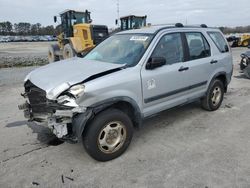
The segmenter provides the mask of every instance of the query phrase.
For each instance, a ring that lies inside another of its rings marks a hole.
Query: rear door
[[[188,32],[184,32],[183,34],[184,36],[187,53],[188,58],[184,65],[187,69],[186,71],[183,71],[182,75],[185,79],[186,85],[188,85],[189,89],[187,90],[186,95],[187,100],[188,100],[202,96],[205,92],[206,91],[209,79],[214,69],[212,65],[214,60],[211,56],[211,50],[210,45],[209,43],[201,32],[195,32],[192,31]]]

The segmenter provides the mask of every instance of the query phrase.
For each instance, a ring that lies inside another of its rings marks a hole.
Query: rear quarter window
[[[221,33],[219,32],[208,32],[208,34],[217,47],[221,53],[224,53],[229,52],[229,48],[227,43],[225,39]]]
[[[209,44],[208,43],[202,34],[198,32],[188,32],[186,33],[185,34],[186,38],[188,47],[189,49],[189,58],[190,60],[194,60],[209,57],[211,55],[210,48]]]

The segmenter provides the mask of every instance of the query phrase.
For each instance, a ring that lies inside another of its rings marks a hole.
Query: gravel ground
[[[19,94],[23,91],[22,82],[24,75],[35,67],[0,69],[0,106],[0,129],[0,187],[129,187],[163,187],[222,188],[235,187],[250,188],[250,129],[249,125],[250,119],[249,113],[250,109],[250,81],[238,73],[239,54],[246,49],[239,48],[233,49],[235,66],[233,79],[221,108],[215,112],[208,112],[201,109],[198,102],[164,112],[144,122],[143,128],[136,132],[129,148],[120,158],[104,163],[98,162],[89,157],[82,147],[81,143],[77,144],[60,143],[55,140],[46,127],[24,120],[22,112],[17,110],[17,105],[24,100]]]
[[[54,42],[14,42],[10,43],[0,43],[0,68],[9,67],[31,66],[38,65],[43,65],[48,63],[47,53],[48,51],[48,46],[52,43],[56,43]]]

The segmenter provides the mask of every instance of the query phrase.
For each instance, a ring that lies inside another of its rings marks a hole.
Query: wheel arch
[[[227,73],[223,71],[219,71],[221,72],[216,73],[212,78],[209,83],[209,85],[216,79],[218,79],[222,81],[224,86],[225,92],[226,94],[228,87]]]
[[[79,139],[82,135],[86,129],[88,125],[93,119],[96,115],[105,110],[109,108],[115,108],[122,111],[123,112],[129,116],[135,128],[140,128],[142,124],[142,116],[141,111],[139,107],[135,101],[129,97],[116,97],[114,98],[108,99],[94,104],[87,108],[87,109],[86,113],[82,114],[78,114],[73,120],[74,127],[73,128],[75,134],[78,138]]]
[[[95,115],[108,108],[115,108],[120,110],[127,114],[131,119],[135,127],[140,127],[141,125],[141,121],[142,117],[141,115],[141,111],[139,107],[135,101],[129,97],[116,97],[114,98],[105,100],[101,102],[99,102],[91,106],[92,109],[93,107],[93,112]]]

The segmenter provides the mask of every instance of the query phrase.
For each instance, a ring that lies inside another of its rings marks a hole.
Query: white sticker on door
[[[147,89],[150,90],[155,88],[156,86],[156,81],[153,79],[151,79],[147,81]]]

